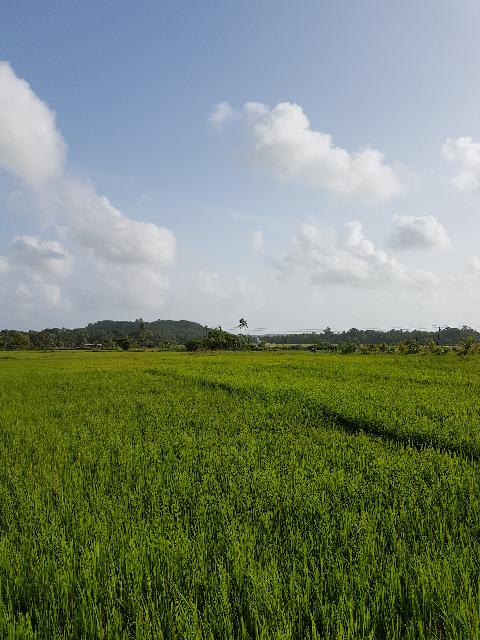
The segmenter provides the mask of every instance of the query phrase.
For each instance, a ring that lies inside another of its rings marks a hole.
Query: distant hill
[[[104,320],[89,324],[85,327],[81,327],[73,329],[61,328],[50,328],[38,331],[32,331],[0,330],[0,349],[74,349],[92,345],[100,345],[106,348],[114,348],[126,343],[148,347],[162,347],[172,345],[183,344],[195,338],[205,337],[205,327],[198,323],[185,320],[176,321],[172,320],[158,320],[151,322],[144,322],[141,318],[134,321],[124,321]]]
[[[144,322],[144,327],[146,334],[153,334],[162,338],[166,341],[181,343],[192,338],[201,337],[205,336],[205,327],[199,323],[186,320],[161,320],[159,319],[151,322]],[[85,329],[86,332],[93,337],[105,334],[112,336],[136,336],[139,332],[140,320],[132,321],[125,321],[104,320],[93,323],[89,323]]]

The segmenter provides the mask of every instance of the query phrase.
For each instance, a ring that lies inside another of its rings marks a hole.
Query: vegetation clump
[[[187,351],[221,350],[230,351],[235,351],[250,350],[249,339],[243,335],[238,335],[227,332],[218,327],[213,329],[208,329],[208,336],[187,341],[185,347]]]

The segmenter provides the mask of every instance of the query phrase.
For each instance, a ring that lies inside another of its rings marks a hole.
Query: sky
[[[150,1],[0,0],[0,328],[35,329],[56,326],[76,327],[102,319],[186,319],[230,329],[244,316],[251,330],[278,332],[357,328],[430,328],[435,325],[480,327],[480,85],[477,80],[480,57],[480,4],[472,0],[353,0],[288,2],[284,0]]]

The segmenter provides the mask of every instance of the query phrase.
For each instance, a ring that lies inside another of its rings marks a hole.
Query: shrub
[[[358,345],[356,343],[350,342],[342,342],[338,344],[337,350],[338,352],[344,354],[355,353],[357,350]]]

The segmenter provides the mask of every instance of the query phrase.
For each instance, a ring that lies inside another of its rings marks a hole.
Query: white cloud
[[[393,219],[396,228],[390,240],[390,246],[399,249],[419,249],[442,248],[449,246],[450,242],[446,231],[442,224],[433,216],[429,215],[423,216],[395,215]]]
[[[64,222],[66,226],[65,230],[68,237],[98,257],[115,263],[134,264],[167,265],[173,262],[175,254],[175,237],[170,231],[155,224],[132,219],[115,208],[105,196],[99,196],[91,185],[75,180],[65,180],[51,205],[51,209],[55,209],[59,214],[60,223]]]
[[[12,173],[32,186],[39,187],[61,174],[64,162],[65,144],[55,125],[55,114],[34,93],[27,82],[17,77],[9,64],[0,60],[0,168]]]
[[[0,264],[3,275],[2,290],[3,299],[16,300],[33,311],[36,304],[72,304],[76,310],[95,305],[101,310],[116,307],[140,309],[161,303],[168,283],[164,270],[175,258],[175,237],[170,231],[154,223],[133,219],[115,208],[105,196],[98,195],[91,184],[74,177],[67,176],[63,168],[66,145],[56,127],[54,113],[33,92],[27,83],[17,77],[8,63],[0,63],[0,168],[21,179],[29,192],[23,199],[41,220],[44,227],[48,227],[65,242],[44,240],[32,235],[15,236],[11,257]]]
[[[211,298],[230,303],[239,300],[249,301],[261,305],[265,302],[261,288],[249,282],[244,278],[240,276],[236,276],[230,280],[223,278],[215,272],[208,272],[200,270],[198,275],[199,279],[200,291]]]
[[[469,135],[455,139],[447,139],[442,148],[442,157],[458,169],[458,173],[452,180],[452,184],[458,189],[462,191],[470,191],[475,192],[480,191],[480,143],[475,141]]]
[[[65,247],[59,241],[43,240],[35,236],[21,235],[23,236],[16,236],[13,243],[15,260],[18,265],[29,270],[33,273],[47,275],[52,277],[68,275],[71,267],[71,257]]]
[[[90,251],[74,258],[60,242],[26,235],[14,238],[10,259],[4,258],[0,259],[0,297],[4,304],[14,308],[20,313],[31,313],[38,307],[94,311],[100,309],[134,311],[140,309],[155,310],[163,303],[168,286],[168,278],[153,264],[134,262],[114,261],[102,258]]]
[[[313,130],[307,116],[299,105],[287,102],[280,103],[270,109],[264,104],[247,102],[243,110],[244,119],[252,141],[251,154],[256,164],[278,177],[325,189],[336,196],[356,198],[371,203],[389,200],[402,191],[401,181],[394,169],[384,162],[384,154],[374,149],[368,148],[352,153],[333,144],[332,138],[329,134]]]
[[[0,297],[2,304],[21,313],[33,313],[38,307],[45,308],[68,308],[69,302],[63,294],[61,286],[70,273],[71,267],[71,256],[62,244],[57,241],[43,240],[35,236],[24,235],[15,237],[10,258],[3,257],[0,261],[0,273],[6,274],[0,289]]]
[[[312,283],[319,285],[346,285],[366,287],[385,287],[390,285],[423,286],[435,282],[435,277],[432,273],[407,266],[397,260],[381,249],[377,249],[373,243],[365,237],[361,223],[357,220],[346,224],[337,232],[327,231],[312,223],[305,223],[300,226],[293,239],[293,250],[278,264],[284,275],[299,268],[307,272]]]
[[[238,117],[238,115],[228,102],[220,102],[215,106],[214,110],[210,113],[209,117],[209,121],[214,127],[220,128]]]
[[[253,247],[255,251],[262,251],[262,250],[264,246],[264,239],[263,232],[258,230],[251,232],[251,237],[252,247]]]

